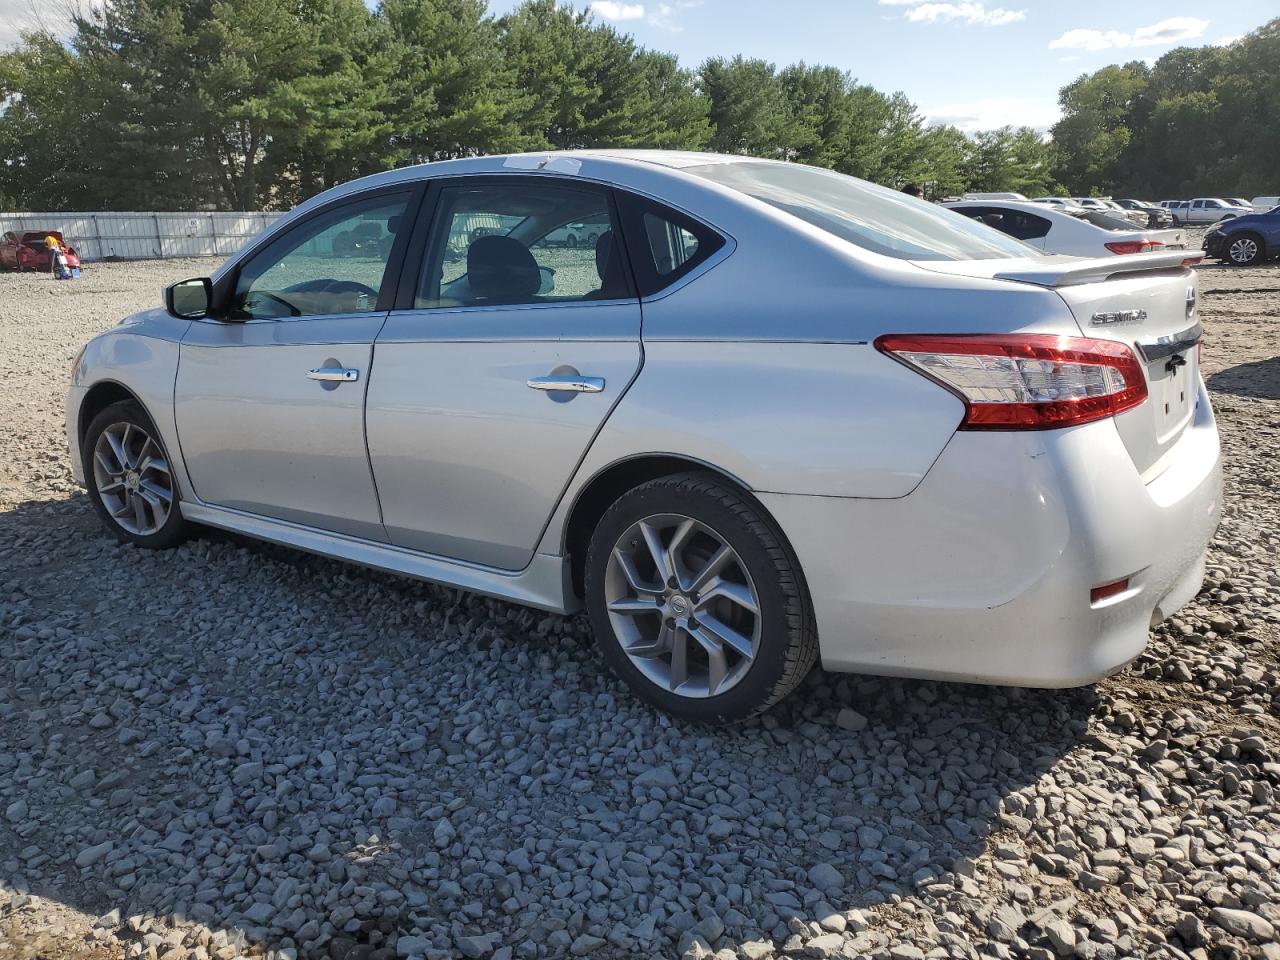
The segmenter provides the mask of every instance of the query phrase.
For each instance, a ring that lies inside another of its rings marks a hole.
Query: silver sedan
[[[204,524],[565,614],[585,606],[607,664],[642,698],[681,717],[722,722],[761,712],[793,690],[820,657],[826,669],[1044,686],[1090,683],[1141,652],[1150,624],[1195,596],[1220,505],[1219,438],[1199,371],[1194,258],[1182,252],[1096,259],[1048,257],[981,224],[914,198],[831,172],[792,164],[703,154],[603,151],[478,158],[403,169],[340,186],[303,203],[209,276],[170,286],[164,306],[132,316],[86,345],[75,363],[66,412],[73,463],[104,523],[118,538],[144,547],[171,548]]]

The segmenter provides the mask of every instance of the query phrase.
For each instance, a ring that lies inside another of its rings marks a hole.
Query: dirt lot
[[[76,283],[0,274],[0,882],[0,956],[228,960],[243,955],[380,960],[396,957],[892,957],[1280,957],[1280,507],[1276,498],[1280,447],[1280,268],[1202,268],[1204,363],[1226,446],[1227,501],[1205,589],[1194,604],[1154,632],[1148,652],[1123,673],[1088,690],[1023,691],[821,674],[765,720],[731,731],[683,727],[636,705],[599,665],[583,620],[559,618],[212,533],[169,554],[146,554],[111,542],[69,476],[61,424],[64,384],[78,345],[128,312],[156,303],[160,285],[211,269],[200,261],[92,265]]]

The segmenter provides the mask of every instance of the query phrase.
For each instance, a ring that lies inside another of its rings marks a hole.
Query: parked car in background
[[[1162,228],[1174,225],[1172,215],[1165,209],[1152,203],[1131,199],[1119,199],[1114,202],[1121,208],[1131,213],[1136,213],[1145,218],[1145,223],[1139,223],[1150,228]]]
[[[1047,253],[1094,257],[1147,253],[1165,249],[1176,250],[1185,249],[1185,239],[1181,230],[1156,231],[1139,229],[1127,219],[1097,210],[1084,210],[1074,214],[1031,202],[999,201],[962,201],[943,205],[972,219],[978,220]]]
[[[1035,198],[1032,202],[1040,204],[1045,204],[1060,211],[1070,213],[1082,212],[1085,208],[1076,203],[1072,198],[1062,197],[1041,197]]]
[[[602,657],[632,690],[655,706],[697,721],[730,721],[763,711],[796,687],[819,657],[828,669],[1055,687],[1092,682],[1140,655],[1153,624],[1197,595],[1222,496],[1218,433],[1197,364],[1196,278],[1180,252],[1100,259],[1046,258],[1026,244],[930,203],[837,173],[797,164],[685,152],[609,150],[466,159],[391,170],[326,191],[284,216],[209,276],[169,286],[164,307],[139,313],[93,338],[75,359],[66,408],[72,465],[107,531],[137,547],[172,548],[201,523],[562,613],[585,606]],[[377,222],[396,239],[385,259],[356,255],[326,241],[360,222]],[[447,258],[453,224],[481,213],[514,225],[471,241],[461,264]],[[541,239],[571,223],[607,223],[594,248],[547,247]]]
[[[1202,246],[1206,253],[1211,257],[1241,266],[1257,264],[1274,257],[1280,256],[1280,204],[1265,213],[1252,213],[1220,221],[1212,226],[1206,233]]]
[[[1214,223],[1224,218],[1234,217],[1252,212],[1251,208],[1235,206],[1220,198],[1198,198],[1188,201],[1180,201],[1169,209],[1177,224],[1203,224]]]
[[[1024,201],[1028,199],[1020,193],[1012,192],[998,192],[982,193],[964,193],[962,199],[968,200],[1013,200]]]
[[[51,235],[57,238],[67,259],[67,269],[78,269],[81,265],[76,251],[65,243],[62,233],[56,230],[30,231],[20,234],[10,231],[0,235],[0,268],[22,271],[34,270],[48,272],[52,269],[49,250],[46,245],[47,237]]]
[[[1253,198],[1251,202],[1251,210],[1255,213],[1266,213],[1280,205],[1280,196],[1259,196]]]
[[[565,246],[573,249],[582,246],[594,248],[601,234],[607,229],[607,225],[578,222],[565,225],[548,234],[541,242],[549,246]]]

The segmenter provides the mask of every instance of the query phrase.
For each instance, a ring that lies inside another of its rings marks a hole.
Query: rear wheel
[[[155,428],[141,407],[135,401],[120,401],[105,408],[91,422],[85,436],[82,452],[89,495],[105,526],[121,541],[153,549],[171,548],[184,541],[190,534],[190,524],[182,518],[170,461]]]
[[[798,685],[816,661],[818,649],[810,604],[796,559],[776,529],[758,507],[707,474],[681,474],[652,480],[622,495],[603,516],[592,537],[586,561],[585,587],[588,609],[600,651],[613,671],[645,701],[682,718],[707,722],[736,721],[767,710]]]
[[[1254,264],[1261,261],[1264,256],[1264,248],[1262,239],[1258,235],[1249,233],[1240,233],[1230,238],[1226,248],[1226,257],[1232,264],[1244,266]]]

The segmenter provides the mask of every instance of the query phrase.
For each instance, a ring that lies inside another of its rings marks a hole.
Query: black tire
[[[811,603],[798,561],[780,531],[760,507],[707,473],[684,473],[654,479],[625,493],[605,512],[592,535],[585,562],[586,605],[599,648],[608,666],[636,695],[657,708],[684,719],[709,723],[735,722],[762,713],[780,701],[804,679],[818,658],[818,643]],[[693,698],[671,692],[647,677],[624,651],[610,619],[606,597],[606,568],[616,543],[638,521],[661,514],[678,514],[710,527],[737,554],[759,597],[759,646],[745,674],[722,694]]]
[[[1222,259],[1227,263],[1237,266],[1250,266],[1263,262],[1267,257],[1265,242],[1261,236],[1250,232],[1242,231],[1227,238],[1224,246]],[[1250,242],[1252,245],[1251,254],[1249,246]],[[1238,254],[1245,258],[1238,258]]]
[[[111,404],[94,417],[85,433],[81,451],[87,487],[90,499],[105,527],[122,542],[150,549],[167,549],[175,547],[189,538],[193,531],[192,525],[181,516],[179,491],[170,473],[169,487],[172,497],[165,521],[153,532],[140,534],[123,527],[104,502],[95,479],[95,449],[103,432],[117,425],[130,424],[142,431],[159,450],[170,470],[173,462],[164,448],[158,432],[141,406],[130,399]]]

